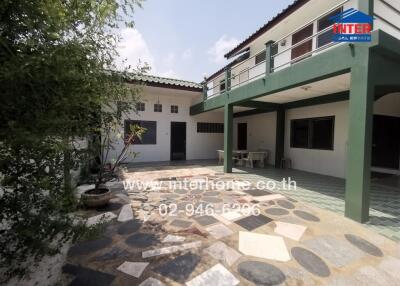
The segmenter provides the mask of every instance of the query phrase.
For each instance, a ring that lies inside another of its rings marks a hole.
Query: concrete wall
[[[285,135],[285,156],[291,159],[293,168],[306,171],[338,177],[345,177],[346,146],[347,142],[348,124],[348,101],[299,108],[287,110],[286,114]],[[323,116],[335,116],[334,139],[334,150],[320,150],[297,148],[290,148],[290,121],[296,119],[318,117],[322,117]]]
[[[276,125],[276,112],[269,113],[255,115],[237,118],[234,119],[233,130],[233,148],[237,150],[237,127],[238,123],[247,123],[247,149],[250,151],[256,151],[259,149],[266,149],[270,151],[270,155],[268,160],[268,164],[274,165],[275,151]]]
[[[139,152],[138,158],[131,158],[126,162],[139,162],[166,161],[170,160],[170,126],[172,121],[181,122],[186,122],[187,126],[186,153],[187,160],[196,159],[206,159],[217,158],[216,149],[223,149],[223,134],[205,133],[197,133],[197,122],[211,122],[216,123],[218,122],[223,123],[223,112],[213,112],[205,113],[195,116],[189,116],[190,106],[202,96],[201,93],[162,88],[150,87],[145,87],[143,97],[141,101],[145,103],[145,112],[131,113],[128,117],[128,119],[157,121],[157,141],[155,145],[135,145],[130,149],[135,152]],[[109,158],[110,160],[115,159],[120,150],[124,147],[122,140],[116,138],[117,143],[114,144],[115,149]],[[162,113],[154,112],[154,103],[162,103]],[[178,105],[179,110],[178,114],[170,113],[170,105]],[[123,134],[123,129],[118,130]]]

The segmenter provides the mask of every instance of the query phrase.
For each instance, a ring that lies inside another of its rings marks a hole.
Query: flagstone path
[[[158,181],[162,187],[150,187],[145,190],[124,190],[122,184],[113,184],[114,198],[108,206],[95,210],[82,211],[82,215],[89,218],[87,224],[92,225],[100,221],[107,221],[107,226],[102,236],[90,241],[79,242],[70,248],[64,270],[62,285],[139,285],[143,286],[184,285],[192,286],[279,285],[400,285],[400,248],[397,243],[378,234],[357,223],[331,212],[307,205],[272,191],[258,190],[252,185],[248,191],[237,187],[228,187],[222,190],[187,189],[183,188],[171,189],[167,183],[188,180],[206,185],[211,182],[236,181],[238,186],[245,184],[234,175],[225,175],[206,168],[181,168],[149,170],[129,173],[126,178]],[[256,208],[260,213],[248,212]]]

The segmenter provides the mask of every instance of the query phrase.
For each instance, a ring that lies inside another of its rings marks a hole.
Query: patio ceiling
[[[294,88],[286,90],[272,94],[260,97],[254,100],[275,103],[285,103],[326,95],[346,91],[350,89],[350,73],[346,73],[341,75],[318,81],[308,84]]]

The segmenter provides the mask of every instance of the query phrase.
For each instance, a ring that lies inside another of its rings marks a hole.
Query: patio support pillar
[[[232,171],[232,161],[233,151],[232,153],[233,147],[232,148],[233,138],[233,105],[226,103],[224,107],[224,172],[227,173],[231,173]]]
[[[271,56],[272,56],[272,44],[275,42],[271,41],[269,41],[265,44],[266,46],[266,71],[265,75],[267,76],[272,72],[273,64],[273,60]]]
[[[351,70],[351,80],[349,104],[349,118],[346,175],[345,210],[345,216],[361,223],[368,221],[369,217],[369,204],[370,180],[372,133],[374,92],[375,86],[373,80],[370,52],[368,48],[359,46],[357,50],[355,63]]]
[[[277,113],[276,120],[276,133],[275,154],[275,168],[280,168],[281,166],[281,161],[284,156],[285,133],[285,109],[282,107],[278,107],[277,111],[275,112]]]

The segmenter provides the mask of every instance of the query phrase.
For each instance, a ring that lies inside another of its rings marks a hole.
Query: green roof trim
[[[152,75],[144,74],[132,74],[129,76],[129,80],[136,82],[140,82],[150,86],[163,87],[181,89],[187,90],[198,91],[202,91],[203,88],[201,84],[194,82],[177,79],[162,77]]]

